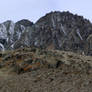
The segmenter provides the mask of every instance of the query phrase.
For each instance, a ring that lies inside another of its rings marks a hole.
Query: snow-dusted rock
[[[74,15],[72,13],[68,12],[52,12],[47,14],[41,18],[34,24],[28,20],[25,19],[14,23],[11,21],[7,21],[1,24],[0,25],[0,43],[4,46],[0,48],[11,49],[16,49],[18,48],[28,46],[26,47],[34,46],[49,49],[53,49],[66,50],[80,53],[84,52],[84,53],[88,54],[92,52],[89,48],[89,45],[91,46],[91,43],[89,44],[90,40],[87,39],[91,39],[90,36],[91,34],[92,36],[92,25],[89,20],[83,18],[82,16]]]

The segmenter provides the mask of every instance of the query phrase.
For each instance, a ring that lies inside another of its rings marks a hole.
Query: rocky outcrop
[[[33,46],[42,48],[51,49],[57,49],[61,50],[70,51],[81,53],[84,53],[88,55],[91,55],[91,45],[92,43],[89,41],[91,40],[90,36],[92,33],[92,25],[89,20],[83,18],[82,16],[74,15],[72,13],[68,12],[52,12],[47,14],[41,18],[34,24],[31,22],[27,20],[22,20],[15,23],[12,30],[13,34],[12,33],[8,33],[10,34],[8,38],[11,39],[8,43],[5,39],[2,39],[2,41],[5,40],[5,44],[7,43],[6,49],[16,49],[22,47],[28,47]],[[6,30],[5,29],[4,26],[2,29]],[[7,39],[6,34],[5,36],[6,37]],[[1,48],[3,48],[2,45]],[[8,31],[3,31],[6,32]],[[7,33],[3,33],[5,34]]]
[[[34,24],[28,20],[24,20],[26,19],[19,21],[15,23],[9,20],[1,24],[0,25],[0,50],[3,50],[12,49],[15,42],[20,39],[22,33],[25,31],[26,27],[30,26],[30,27]]]
[[[32,27],[27,28],[25,32],[21,37],[19,41],[17,42],[16,43],[14,47],[16,48],[16,44],[17,45],[21,43],[20,47],[21,46],[33,46],[49,49],[56,49],[70,51],[81,53],[89,54],[91,52],[89,49],[87,49],[89,45],[86,44],[88,44],[88,40],[87,40],[90,34],[91,36],[92,32],[92,24],[87,20],[82,17],[83,16],[74,15],[68,12],[52,12],[48,14],[47,14],[43,17],[38,20]],[[27,41],[27,45],[26,43]],[[89,53],[87,53],[88,51]]]
[[[39,37],[36,39],[40,40],[40,44],[41,42],[40,47],[41,45],[44,46],[48,45],[46,46],[53,44],[55,49],[67,50],[76,51],[80,51],[80,52],[84,51],[85,47],[85,44],[87,44],[87,38],[88,38],[91,33],[92,35],[92,24],[87,20],[82,17],[83,16],[74,15],[68,12],[52,12],[50,13],[38,20],[36,24],[40,26],[39,35],[36,35]]]
[[[24,19],[22,20],[21,20],[15,23],[14,34],[13,36],[15,41],[20,39],[22,33],[24,32],[27,27],[30,27],[34,24],[28,20]]]
[[[87,50],[85,50],[89,52],[86,52],[90,55],[92,55],[92,34],[88,36],[90,37],[87,38]]]

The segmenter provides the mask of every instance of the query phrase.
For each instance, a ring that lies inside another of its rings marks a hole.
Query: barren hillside
[[[30,47],[32,48],[23,48],[12,51],[1,52],[0,55],[0,92],[39,92],[92,92],[92,56],[88,56],[77,54],[72,52],[68,52],[56,50],[45,50],[45,49]]]

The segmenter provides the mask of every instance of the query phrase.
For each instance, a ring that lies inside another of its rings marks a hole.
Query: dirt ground
[[[18,74],[15,72],[12,71],[11,72],[12,68],[10,65],[6,67],[0,68],[0,92],[92,92],[92,56],[79,55],[71,52],[57,51],[51,51],[52,53],[52,55],[49,51],[45,52],[47,58],[43,58],[42,54],[41,52],[41,56],[38,56],[42,58],[41,61],[42,62],[45,60],[43,59],[47,60],[46,63],[43,64],[43,67],[36,68],[32,70],[32,69],[29,71],[22,72]],[[56,64],[57,58],[59,63],[57,63]],[[58,53],[57,54],[53,56],[54,53]],[[1,62],[6,62],[2,60]],[[36,54],[35,55],[37,58]],[[10,57],[9,59],[11,59]],[[32,68],[31,66],[30,68]],[[13,60],[13,57],[12,58]]]

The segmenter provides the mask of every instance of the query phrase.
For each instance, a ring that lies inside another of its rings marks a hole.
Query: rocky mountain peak
[[[34,24],[28,20],[24,19],[22,20],[21,20],[15,23],[13,21],[9,20],[6,21],[0,24],[0,42],[1,46],[0,44],[0,50],[11,49],[13,44],[15,43],[15,41],[19,39],[21,35],[24,31],[26,28],[26,27],[31,26]]]
[[[34,23],[26,19],[23,19],[21,20],[17,22],[16,21],[16,25],[22,25],[26,27],[34,25],[32,24]]]
[[[26,19],[21,20],[15,23],[14,23],[10,21],[5,22],[1,24],[0,23],[0,28],[1,34],[0,32],[1,38],[1,42],[0,42],[4,47],[6,49],[16,49],[18,48],[27,46],[28,47],[33,46],[48,49],[55,49],[71,51],[80,53],[84,52],[83,53],[91,55],[92,53],[92,48],[90,44],[92,44],[90,36],[91,34],[92,36],[92,23],[88,20],[84,18],[83,17],[76,14],[75,15],[69,12],[64,12],[54,11],[56,12],[51,12],[47,14],[41,18],[34,24],[28,20]],[[5,40],[5,43],[3,44],[3,40]],[[90,40],[88,40],[89,38]]]
[[[88,20],[84,18],[82,17],[84,16],[78,16],[76,13],[75,15],[69,12],[53,12],[49,13],[44,16],[37,21],[36,24],[40,26],[40,32],[38,33],[41,33],[40,36],[42,34],[46,35],[46,36],[46,39],[44,38],[41,36],[40,37],[42,38],[39,39],[45,40],[44,42],[46,43],[45,44],[51,45],[51,43],[54,44],[55,49],[68,50],[78,51],[78,49],[82,49],[80,50],[84,51],[83,49],[85,48],[85,44],[87,44],[87,38],[88,38],[91,33],[92,35],[92,25],[89,20]],[[46,40],[47,39],[50,39],[46,42],[45,42]],[[46,33],[48,34],[49,33],[49,35],[48,35],[47,36]],[[41,31],[42,30],[44,31]]]

